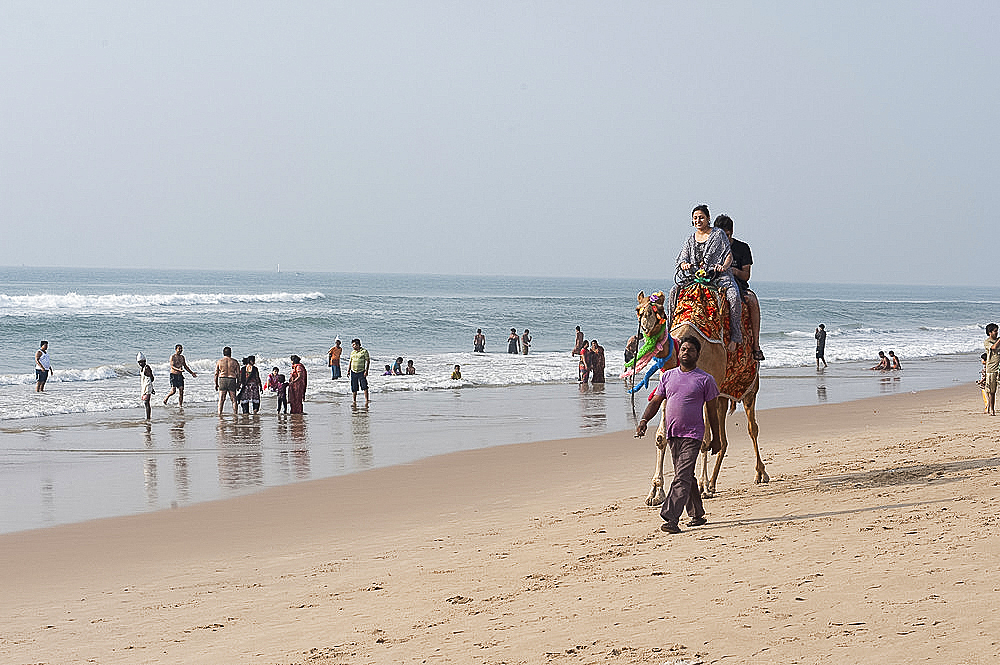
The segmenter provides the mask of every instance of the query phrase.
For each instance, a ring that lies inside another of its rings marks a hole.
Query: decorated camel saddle
[[[686,325],[694,329],[706,342],[726,346],[730,340],[729,319],[729,304],[722,291],[711,285],[695,283],[681,289],[673,319],[671,333]],[[758,363],[754,358],[750,343],[751,329],[748,309],[743,306],[741,323],[743,332],[743,340],[734,353],[727,354],[726,376],[719,388],[721,395],[740,401],[754,383],[758,370]]]

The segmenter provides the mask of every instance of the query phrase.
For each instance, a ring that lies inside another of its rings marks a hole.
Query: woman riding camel
[[[741,319],[742,313],[742,305],[738,287],[731,273],[732,257],[729,239],[722,229],[712,227],[710,214],[707,205],[702,204],[695,207],[692,212],[692,222],[695,230],[686,242],[677,258],[677,282],[670,291],[669,304],[666,313],[668,318],[667,330],[671,330],[673,314],[677,305],[677,300],[680,289],[694,282],[696,274],[700,271],[704,271],[712,284],[721,290],[729,303],[730,313],[730,341],[726,349],[732,353],[742,341]]]

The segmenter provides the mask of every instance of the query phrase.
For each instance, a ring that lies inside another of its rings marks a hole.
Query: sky
[[[256,2],[59,2],[6,0],[0,11],[0,265],[283,270],[593,277],[670,277],[696,203],[730,216],[753,252],[755,281],[980,284],[997,261],[991,229],[1000,210],[995,161],[1000,141],[1000,39],[1000,2],[538,2]]]

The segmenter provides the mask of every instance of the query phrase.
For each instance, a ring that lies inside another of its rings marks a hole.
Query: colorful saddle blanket
[[[672,333],[681,324],[689,324],[696,328],[707,342],[727,345],[730,339],[729,324],[729,304],[720,290],[713,286],[698,284],[692,284],[680,290],[677,304],[672,323]],[[721,394],[732,399],[739,400],[744,396],[757,377],[758,366],[749,343],[751,327],[748,309],[744,306],[742,314],[743,343],[737,346],[736,352],[727,355],[726,377],[719,387]]]

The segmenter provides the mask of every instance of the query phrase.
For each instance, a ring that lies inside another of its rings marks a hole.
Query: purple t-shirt
[[[666,418],[665,433],[666,437],[685,437],[702,439],[705,433],[704,404],[718,396],[719,392],[714,378],[703,370],[697,368],[688,372],[683,372],[679,366],[664,373],[653,393],[666,398]]]

